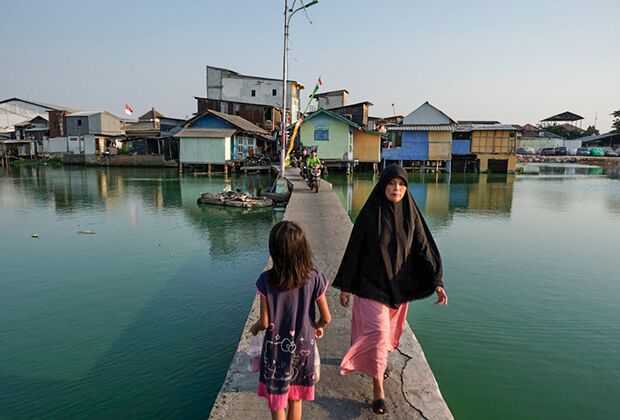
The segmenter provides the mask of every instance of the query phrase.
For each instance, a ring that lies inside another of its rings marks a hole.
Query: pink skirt
[[[351,346],[345,355],[340,365],[340,374],[344,375],[356,371],[361,372],[373,378],[382,378],[386,369],[388,353],[398,348],[400,338],[402,334],[407,312],[408,304],[406,303],[395,309],[373,300],[355,296],[352,311]]]
[[[267,387],[263,382],[259,381],[257,395],[266,398],[268,407],[270,410],[275,411],[286,409],[289,400],[306,400],[310,401],[314,400],[314,385],[310,386],[290,385],[287,393],[283,394],[269,394]]]

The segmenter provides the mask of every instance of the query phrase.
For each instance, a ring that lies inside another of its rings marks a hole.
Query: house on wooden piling
[[[212,110],[207,110],[187,121],[182,130],[173,136],[179,139],[179,159],[180,169],[199,168],[207,167],[210,171],[214,164],[226,172],[229,164],[242,163],[249,157],[262,154],[269,155],[275,148],[275,141],[268,131],[261,128],[239,116],[226,114]]]
[[[139,117],[137,122],[127,122],[125,125],[126,138],[122,142],[131,144],[131,152],[138,154],[149,154],[165,155],[167,159],[178,159],[178,140],[172,137],[182,129],[185,120],[171,117],[166,117],[154,108]]]
[[[457,125],[456,121],[428,102],[425,103],[402,119],[402,124],[387,126],[393,148],[382,148],[382,157],[384,165],[395,161],[406,167],[411,167],[415,170],[425,171],[429,170],[438,171],[449,171],[451,164],[452,131],[456,129]]]
[[[514,173],[516,162],[515,152],[518,128],[513,125],[496,123],[486,124],[467,123],[459,125],[453,133],[452,146],[452,171],[457,172],[473,172],[484,173],[488,172],[499,173]]]
[[[43,147],[44,143],[49,137],[48,119],[38,115],[28,120],[14,124],[14,131],[10,137],[14,140],[5,140],[4,149],[6,154],[21,158],[33,158],[44,153]]]
[[[351,120],[326,109],[320,108],[304,119],[300,129],[300,140],[304,147],[312,147],[317,149],[320,159],[326,166],[351,168],[356,164],[368,164],[372,165],[380,163],[381,141],[381,133],[373,130],[369,130]]]

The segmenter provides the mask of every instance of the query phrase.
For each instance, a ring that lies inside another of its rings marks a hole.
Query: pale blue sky
[[[506,1],[321,0],[308,10],[312,25],[301,12],[292,19],[290,45],[290,78],[306,84],[304,103],[318,76],[322,74],[324,90],[348,88],[352,102],[368,100],[374,103],[370,115],[391,115],[393,102],[397,113],[406,114],[427,100],[455,119],[495,119],[507,123],[531,123],[568,109],[585,117],[584,125],[592,124],[597,113],[599,130],[609,131],[612,111],[620,108],[620,0]],[[205,96],[205,65],[210,64],[252,75],[281,78],[283,0],[110,1],[62,0],[52,1],[0,1],[1,18],[0,31],[0,98],[22,97],[89,110],[106,109],[120,116],[127,101],[139,115],[153,105],[167,115],[184,117],[196,111],[194,96]]]

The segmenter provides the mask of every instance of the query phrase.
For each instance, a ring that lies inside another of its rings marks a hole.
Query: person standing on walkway
[[[425,298],[437,293],[437,305],[447,304],[448,300],[442,281],[442,265],[439,252],[430,232],[409,190],[406,171],[398,165],[390,165],[385,169],[355,221],[343,259],[332,285],[340,290],[340,302],[345,308],[350,305],[351,294],[355,295],[352,310],[351,345],[340,364],[340,374],[345,375],[354,371],[359,371],[373,378],[373,411],[378,414],[387,414],[383,384],[387,366],[388,353],[397,348],[404,326],[409,301]]]
[[[324,327],[330,323],[331,318],[325,294],[329,284],[324,276],[313,268],[310,246],[302,229],[295,222],[281,221],[272,228],[269,239],[269,250],[273,265],[271,269],[262,273],[257,281],[256,286],[260,295],[260,318],[251,328],[251,333],[255,335],[262,330],[266,330],[261,350],[259,383],[257,394],[266,398],[273,419],[287,419],[286,410],[288,404],[288,420],[300,420],[302,413],[302,400],[313,400],[317,372],[315,371],[316,341],[323,337]],[[316,306],[318,306],[320,318],[316,320]]]

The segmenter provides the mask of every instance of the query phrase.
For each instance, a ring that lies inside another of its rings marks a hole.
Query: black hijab
[[[407,301],[424,298],[432,295],[437,286],[442,286],[442,265],[438,250],[430,232],[409,190],[406,171],[398,165],[390,165],[382,173],[379,181],[374,188],[357,218],[338,272],[332,285],[339,289],[395,307]],[[390,181],[400,177],[408,187],[402,200],[396,204],[386,198],[386,189]]]

